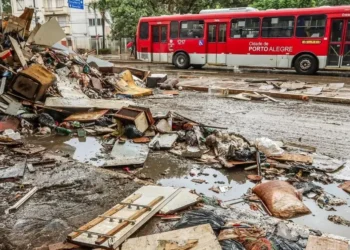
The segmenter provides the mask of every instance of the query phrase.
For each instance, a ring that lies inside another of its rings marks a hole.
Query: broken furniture
[[[182,190],[178,188],[154,186],[144,186],[135,192],[127,198],[103,214],[76,230],[69,234],[67,238],[69,242],[76,244],[95,248],[96,247],[111,248],[115,249],[121,245],[125,240],[144,224],[178,194]]]
[[[12,86],[13,90],[26,98],[34,101],[38,101],[44,97],[46,91],[56,80],[56,76],[44,67],[38,64],[34,64],[24,70],[20,71],[16,77]]]
[[[115,117],[122,121],[125,124],[132,124],[142,133],[143,133],[148,129],[149,125],[148,120],[144,111],[140,109],[132,108],[128,107],[124,107],[118,111],[115,115]]]
[[[161,83],[165,82],[167,79],[167,74],[152,74],[147,77],[147,81],[146,86],[149,88],[154,88],[158,87],[158,84]]]

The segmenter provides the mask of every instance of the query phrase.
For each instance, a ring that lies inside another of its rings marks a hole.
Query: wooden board
[[[349,193],[350,193],[350,181],[347,181],[345,182],[338,187],[340,188]]]
[[[46,150],[46,148],[44,147],[39,147],[41,146],[34,148],[16,148],[12,149],[14,152],[27,155],[32,155],[38,153],[39,153]]]
[[[20,46],[16,40],[10,36],[9,37],[9,38],[11,42],[12,46],[16,53],[18,57],[23,68],[26,68],[27,67],[27,63],[22,51],[22,48],[21,50]]]
[[[89,237],[88,232],[100,233],[105,235],[109,232],[116,231],[114,230],[124,223],[117,220],[111,220],[108,218],[96,218],[94,223],[89,223],[80,228],[86,228],[87,232],[81,233],[76,237],[72,237],[74,233],[70,234],[68,238],[69,241],[75,244],[91,247],[100,247],[107,248],[109,247],[115,249],[131,235],[169,202],[180,192],[180,189],[170,187],[150,186],[144,186],[123,201],[126,202],[136,195],[142,195],[137,200],[132,203],[142,205],[148,205],[153,201],[161,197],[163,198],[153,206],[150,211],[145,212],[135,219],[135,224],[133,225],[129,224],[121,228],[113,237],[100,244],[95,243],[100,241],[101,237],[93,234]],[[129,207],[127,206],[109,215],[110,216],[128,219],[143,210],[137,210],[135,206]],[[96,220],[100,220],[100,222],[96,224]]]
[[[172,231],[158,234],[150,235],[142,237],[130,239],[125,242],[122,247],[122,250],[133,250],[137,249],[148,250],[157,250],[160,242],[165,240],[175,242],[179,245],[184,244],[190,240],[198,240],[198,243],[193,247],[189,249],[194,250],[220,250],[222,249],[210,225],[208,224],[203,225]]]
[[[101,111],[86,112],[76,113],[71,115],[64,120],[66,121],[83,121],[81,122],[93,121],[97,120],[108,112],[108,110],[99,110]]]
[[[302,94],[289,91],[284,93],[278,92],[277,90],[273,91],[263,91],[256,88],[248,88],[239,86],[235,83],[229,83],[225,84],[215,84],[218,88],[222,87],[223,88],[228,89],[229,94],[252,93],[266,94],[271,97],[287,99],[301,100],[305,100],[305,99],[323,102],[335,103],[350,104],[350,92],[339,93],[339,92],[335,93],[336,96],[331,97],[324,95],[319,95],[315,96],[315,95]],[[212,85],[212,81],[206,85],[201,81],[196,80],[194,81],[180,82],[179,86],[182,86],[184,90],[194,90],[199,91],[208,92],[209,85]]]
[[[348,246],[349,246],[347,242],[341,241],[339,240],[322,237],[318,237],[311,235],[310,234],[307,245],[306,250],[348,250]]]
[[[49,107],[68,109],[83,109],[87,110],[92,108],[103,109],[108,109],[119,110],[120,108],[134,104],[132,101],[120,100],[116,100],[110,99],[112,100],[104,99],[69,99],[58,97],[48,97],[50,98],[46,98],[45,105],[45,107]]]
[[[312,164],[313,162],[313,157],[310,155],[306,155],[296,154],[288,153],[284,152],[282,156],[276,157],[269,157],[271,158],[278,161],[287,162],[299,162],[307,164]]]
[[[179,194],[161,209],[159,213],[162,214],[172,214],[180,210],[185,209],[197,203],[200,199],[198,195],[190,192],[191,190],[187,188],[182,188]]]

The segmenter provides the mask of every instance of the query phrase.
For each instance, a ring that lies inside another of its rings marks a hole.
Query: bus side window
[[[259,36],[260,24],[260,19],[258,18],[247,18],[245,19],[233,19],[231,22],[231,38],[256,38]]]
[[[323,37],[325,33],[326,15],[311,15],[307,16],[299,16],[297,20],[296,36],[299,37]]]
[[[170,38],[175,39],[179,38],[178,37],[179,29],[179,23],[176,21],[172,21],[170,25]]]
[[[140,26],[140,30],[139,35],[140,39],[144,39],[144,40],[149,38],[149,26],[148,22],[141,22]]]
[[[263,18],[262,31],[262,37],[272,37],[276,38],[281,37],[292,37],[294,32],[294,29],[295,17],[291,16],[285,16],[283,17],[269,17]]]
[[[203,38],[204,32],[203,33],[204,27],[204,21],[182,21],[180,25],[180,38]]]

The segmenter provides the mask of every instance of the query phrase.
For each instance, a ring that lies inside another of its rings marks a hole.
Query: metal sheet
[[[50,46],[51,46],[65,38],[66,38],[66,36],[64,32],[60,26],[56,18],[51,18],[50,20],[42,25],[33,38],[35,44]]]
[[[95,243],[99,236],[93,234],[89,237],[88,233],[83,233],[76,237],[70,240],[73,243],[81,245],[85,245],[91,247],[96,247],[111,248],[115,249],[138,229],[144,224],[166,204],[174,198],[180,191],[179,189],[170,187],[150,186],[144,186],[138,190],[133,194],[123,201],[124,202],[131,199],[136,195],[141,195],[134,203],[140,205],[146,205],[158,197],[164,197],[161,201],[151,208],[151,210],[144,213],[139,217],[135,220],[135,224],[133,225],[130,223],[120,231],[113,235],[113,237],[99,245]],[[119,220],[113,220],[111,221],[108,217],[86,231],[93,232],[103,234],[105,234],[120,224]],[[126,206],[112,215],[113,217],[124,218],[126,219],[133,215],[139,211],[133,205],[129,208]],[[117,207],[118,205],[114,206]]]
[[[16,163],[14,166],[13,166],[2,169],[0,169],[0,179],[20,178],[23,177],[25,169],[25,161],[21,162]]]
[[[177,134],[157,134],[152,140],[149,145],[150,148],[154,148],[158,147],[162,149],[168,149],[172,147],[176,140],[177,140],[178,136]]]
[[[135,238],[129,239],[122,245],[122,250],[132,250],[136,249],[149,250],[157,250],[159,246],[159,241],[167,241],[176,242],[180,244],[180,245],[189,240],[198,240],[198,243],[194,246],[189,249],[194,250],[220,250],[222,249],[210,225],[208,224],[203,225],[162,233]]]
[[[128,142],[122,143],[116,142],[112,150],[111,155],[111,159],[106,159],[106,161],[103,167],[121,166],[136,165],[143,165],[147,158],[148,157],[149,151],[148,145],[142,144],[138,144],[127,141]]]
[[[85,112],[84,112],[73,114],[66,118],[65,121],[93,121],[97,120],[108,112],[108,110],[99,110],[101,111]]]
[[[132,105],[135,103],[131,101],[121,100],[116,100],[110,99],[112,100],[102,99],[69,99],[58,97],[50,97],[52,98],[47,98],[45,102],[45,107],[63,108],[66,109],[83,109],[87,110],[91,108],[103,109],[107,109],[118,110],[126,106]]]

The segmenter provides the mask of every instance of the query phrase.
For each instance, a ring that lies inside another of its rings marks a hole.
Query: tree
[[[4,0],[2,1],[3,7],[3,12],[8,13],[12,13],[11,2],[10,0]]]
[[[102,39],[103,37],[102,44],[104,50],[106,46],[105,39],[105,30],[106,14],[110,7],[110,2],[107,0],[98,0],[96,1],[91,2],[88,4],[88,8],[92,9],[95,13],[96,15],[96,11],[99,11],[101,16],[102,28]],[[98,35],[97,33],[96,36]]]

